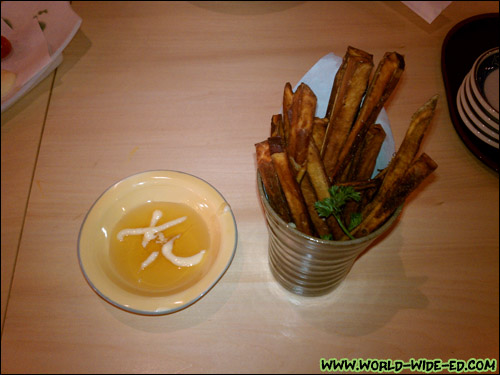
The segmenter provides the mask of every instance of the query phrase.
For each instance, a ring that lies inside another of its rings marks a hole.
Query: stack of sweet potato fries
[[[337,241],[363,237],[380,227],[406,199],[426,177],[437,168],[437,164],[425,153],[418,154],[422,139],[433,117],[438,97],[433,97],[413,114],[405,138],[387,167],[373,175],[376,159],[386,135],[381,125],[376,122],[378,115],[399,81],[405,66],[404,57],[395,52],[389,52],[384,55],[374,72],[373,56],[366,52],[349,46],[335,77],[325,117],[316,117],[316,94],[303,82],[294,93],[290,83],[286,83],[284,90],[282,114],[272,115],[270,138],[255,144],[258,170],[270,205],[285,222],[294,224],[298,230],[308,235]],[[317,203],[332,198],[333,192],[346,187],[359,194],[358,199],[342,202],[342,209],[337,217],[320,215]],[[358,218],[355,227],[350,226],[355,212]]]

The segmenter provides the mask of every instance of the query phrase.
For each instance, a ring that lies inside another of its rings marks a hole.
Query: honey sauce
[[[155,292],[176,292],[195,284],[203,275],[209,266],[210,250],[210,238],[207,227],[202,217],[193,209],[186,204],[167,202],[149,202],[126,213],[114,229],[110,239],[110,257],[117,273],[127,284],[144,291]]]

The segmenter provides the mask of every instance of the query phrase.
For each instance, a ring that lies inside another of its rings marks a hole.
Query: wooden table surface
[[[254,372],[320,372],[320,358],[435,359],[499,358],[499,175],[479,161],[466,147],[452,127],[440,67],[441,46],[449,29],[470,16],[498,11],[498,2],[454,2],[430,25],[400,2],[243,2],[238,4],[222,2],[75,2],[71,4],[84,23],[64,52],[64,60],[57,70],[1,116],[1,259],[2,373],[191,372],[218,373]],[[271,115],[279,112],[285,82],[295,84],[318,59],[330,52],[342,57],[349,45],[371,52],[377,62],[386,51],[397,51],[405,56],[407,70],[386,107],[396,145],[400,144],[414,111],[436,93],[440,95],[437,112],[422,148],[440,165],[433,175],[410,198],[396,227],[356,262],[344,284],[327,296],[308,298],[295,296],[280,287],[270,273],[267,256],[268,234],[256,187],[255,143],[267,138]],[[232,206],[238,228],[237,251],[230,267],[218,284],[198,302],[174,314],[151,317],[124,312],[103,300],[89,286],[80,269],[77,256],[77,238],[83,219],[93,203],[106,188],[126,176],[150,169],[180,170],[200,177],[214,185]]]

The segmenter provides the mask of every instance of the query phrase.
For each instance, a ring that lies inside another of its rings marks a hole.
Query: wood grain
[[[81,28],[64,52],[64,60],[56,73],[37,160],[37,135],[11,136],[14,128],[33,126],[36,134],[43,124],[43,97],[2,114],[2,316],[2,373],[149,372],[154,373],[319,372],[319,358],[388,358],[404,360],[411,358],[498,358],[499,192],[498,175],[483,165],[464,146],[450,123],[440,68],[441,43],[449,29],[468,16],[498,11],[498,2],[453,2],[430,26],[399,2],[305,2],[283,3],[244,2],[237,7],[217,2],[75,2],[71,4],[83,20]],[[255,143],[268,137],[270,116],[280,112],[285,82],[295,84],[315,62],[331,51],[340,57],[349,45],[371,52],[376,62],[389,50],[405,55],[406,71],[386,107],[396,145],[402,141],[412,114],[434,93],[440,96],[434,122],[421,148],[440,165],[435,174],[412,194],[396,226],[357,261],[343,285],[324,297],[302,298],[286,292],[272,279],[267,260],[268,235],[256,184]],[[169,316],[147,317],[120,311],[97,296],[85,281],[77,260],[78,231],[89,208],[105,189],[126,176],[149,169],[172,169],[194,174],[214,185],[230,203],[238,224],[238,249],[230,268],[216,286],[193,306]],[[20,187],[15,205],[3,207],[15,185]],[[16,233],[4,241],[4,232],[20,233],[20,221],[24,223],[17,252]],[[16,253],[17,261],[4,263],[4,253]]]

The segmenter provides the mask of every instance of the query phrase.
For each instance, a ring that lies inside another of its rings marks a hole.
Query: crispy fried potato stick
[[[326,118],[319,118],[315,117],[313,123],[313,129],[312,136],[315,143],[318,149],[321,150],[324,140],[328,123],[328,119]]]
[[[316,193],[318,200],[322,200],[330,196],[329,190],[330,186],[330,183],[326,174],[323,163],[321,159],[320,153],[314,142],[310,142],[308,150],[306,169],[312,185]]]
[[[352,213],[362,212],[363,208],[372,200],[382,181],[375,179],[368,179],[360,181],[355,181],[340,183],[335,184],[338,186],[352,186],[356,191],[361,193],[361,200],[358,202],[351,200],[346,203],[343,210],[343,217],[344,221],[348,226],[350,223]]]
[[[355,228],[350,234],[357,238],[362,237],[367,235],[375,230],[386,221],[399,206],[403,204],[406,199],[421,183],[429,175],[437,168],[437,163],[426,154],[422,153],[411,165],[405,174],[393,188],[384,195],[384,199],[375,207],[369,212],[367,217],[363,219],[360,225]]]
[[[332,234],[332,239],[337,241],[342,239],[344,235],[344,233],[337,221],[332,215],[325,219],[330,230],[331,236]]]
[[[307,84],[301,83],[297,89],[293,96],[292,113],[290,135],[288,145],[288,154],[294,159],[296,163],[302,166],[306,160],[308,147],[312,132],[317,100],[316,96]]]
[[[309,145],[307,164],[306,162],[307,171],[306,175],[309,179],[316,193],[317,200],[323,200],[326,198],[330,197],[329,186],[330,188],[330,183],[323,166],[319,151],[313,141]],[[360,181],[344,183],[338,185],[351,186],[357,191],[365,191],[371,189],[376,189],[380,185],[380,181],[370,180]],[[342,238],[344,234],[338,223],[334,217],[329,217],[326,221],[334,240]]]
[[[306,174],[315,192],[317,200],[323,200],[326,198],[330,197],[329,186],[330,188],[330,182],[326,174],[319,150],[316,146],[315,142],[310,142],[309,144],[306,167]],[[343,235],[343,231],[334,217],[331,216],[325,219],[334,240],[338,239]],[[310,208],[309,202],[307,202],[309,211],[313,208],[315,211],[314,202]]]
[[[284,132],[282,119],[282,115],[281,114],[277,114],[272,116],[271,123],[271,131],[270,136],[273,137],[280,137],[284,140]]]
[[[300,184],[301,191],[305,202],[313,225],[315,229],[316,235],[321,238],[323,236],[330,234],[330,230],[329,227],[323,219],[319,215],[315,208],[315,202],[318,200],[313,187],[311,183],[308,175],[306,174],[302,180]]]
[[[292,218],[298,230],[308,235],[313,235],[312,226],[311,227],[308,211],[301,192],[300,187],[295,178],[294,172],[290,163],[289,157],[287,152],[283,146],[281,138],[276,137],[272,137],[268,139],[272,161],[288,204]]]
[[[290,84],[286,82],[283,94],[283,114],[271,117],[271,137],[266,141],[255,144],[257,155],[258,169],[271,206],[286,222],[294,222],[298,230],[307,235],[320,237],[331,233],[334,240],[349,240],[333,216],[324,219],[319,216],[314,205],[318,201],[330,197],[330,185],[351,186],[362,193],[361,202],[349,201],[342,211],[344,222],[348,224],[352,213],[362,210],[363,220],[351,233],[355,238],[365,236],[379,228],[421,183],[429,175],[437,168],[437,164],[425,153],[416,158],[422,139],[435,112],[437,96],[433,97],[413,115],[407,132],[401,146],[389,165],[372,178],[377,157],[386,135],[382,127],[374,122],[399,81],[405,67],[404,57],[395,52],[385,53],[370,81],[370,75],[373,68],[373,55],[349,46],[344,59],[335,78],[325,118],[315,117],[317,99],[310,87],[302,82],[294,93]]]
[[[319,148],[323,141],[328,121],[326,118],[319,118],[315,117],[313,123],[312,138],[317,148]],[[295,162],[295,160],[291,157],[291,162],[294,167],[296,171],[296,181],[300,184],[306,172],[306,162],[302,166]]]
[[[378,205],[386,198],[387,193],[400,183],[399,180],[405,175],[407,170],[414,159],[419,149],[425,133],[433,117],[437,103],[438,96],[436,95],[430,99],[421,107],[414,114],[411,119],[409,127],[401,144],[396,154],[389,164],[385,176],[377,194],[371,203],[366,206],[364,210],[363,215],[374,209]]]
[[[372,124],[369,128],[361,145],[358,149],[350,165],[349,169],[345,169],[348,171],[348,177],[340,179],[343,181],[361,181],[370,179],[373,173],[376,164],[376,160],[386,136],[386,133],[380,124]]]
[[[321,153],[328,176],[332,174],[337,163],[340,152],[347,138],[359,109],[360,104],[367,88],[371,72],[373,68],[373,56],[361,50],[349,46],[344,58],[341,66],[336,74],[330,97],[326,115],[329,122],[326,132],[324,143],[321,149]]]
[[[284,88],[282,109],[283,113],[282,114],[283,118],[282,119],[283,123],[284,139],[285,145],[288,145],[290,134],[291,123],[292,111],[293,95],[294,95],[291,84],[287,82]]]
[[[358,181],[354,181],[338,183],[337,182],[336,186],[349,186],[353,187],[355,191],[362,192],[366,190],[378,189],[379,188],[382,181],[377,179],[367,179],[369,180]]]
[[[339,155],[337,164],[329,176],[332,182],[336,182],[343,173],[349,162],[355,154],[357,149],[360,145],[369,127],[376,119],[388,98],[396,86],[404,70],[404,60],[403,56],[395,52],[391,52],[384,55],[376,70],[365,95],[359,114]]]
[[[387,167],[383,169],[378,171],[378,172],[373,178],[373,179],[381,181],[384,179],[387,172]]]
[[[256,149],[257,167],[267,195],[270,205],[285,222],[291,222],[291,217],[288,206],[277,175],[273,165],[268,140],[255,144]]]
[[[424,179],[438,167],[437,163],[429,156],[425,153],[422,153],[411,165],[404,177],[400,181],[391,195],[391,199],[387,199],[384,203],[384,209],[388,211],[393,211],[403,203],[412,191],[416,189]]]

